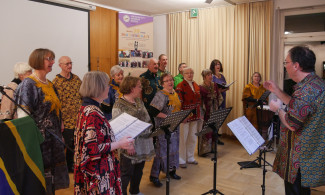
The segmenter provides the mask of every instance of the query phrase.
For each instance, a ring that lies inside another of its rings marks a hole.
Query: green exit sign
[[[198,15],[198,9],[196,8],[194,8],[190,10],[190,17],[192,18],[196,18]]]

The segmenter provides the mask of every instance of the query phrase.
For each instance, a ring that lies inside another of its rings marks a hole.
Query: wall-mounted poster
[[[146,68],[150,58],[154,57],[153,56],[153,17],[131,14],[123,13],[119,13],[119,49],[118,51],[119,65],[127,70],[130,68],[136,69],[141,68]]]

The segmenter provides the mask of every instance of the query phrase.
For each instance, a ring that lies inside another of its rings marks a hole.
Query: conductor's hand
[[[273,93],[278,90],[279,90],[279,88],[273,81],[269,80],[270,81],[265,81],[263,84],[264,88],[265,88]]]

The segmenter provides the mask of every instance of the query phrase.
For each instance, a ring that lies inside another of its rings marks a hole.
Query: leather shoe
[[[151,182],[157,187],[161,187],[163,185],[159,180],[159,178],[151,176],[150,177],[150,182]]]
[[[177,175],[175,170],[169,172],[170,177],[176,180],[180,180],[182,178],[178,175]]]
[[[224,145],[224,143],[218,139],[217,144],[220,145]]]

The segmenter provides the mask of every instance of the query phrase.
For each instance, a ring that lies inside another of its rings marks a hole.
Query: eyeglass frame
[[[64,65],[67,66],[70,64],[73,65],[73,62],[69,62],[65,63],[59,63]]]
[[[51,57],[53,58],[49,57],[44,57],[44,60],[46,60],[50,62],[55,61],[55,58]]]
[[[293,61],[288,61],[290,62],[285,61],[284,60],[283,65],[285,68],[288,63],[293,63]]]

